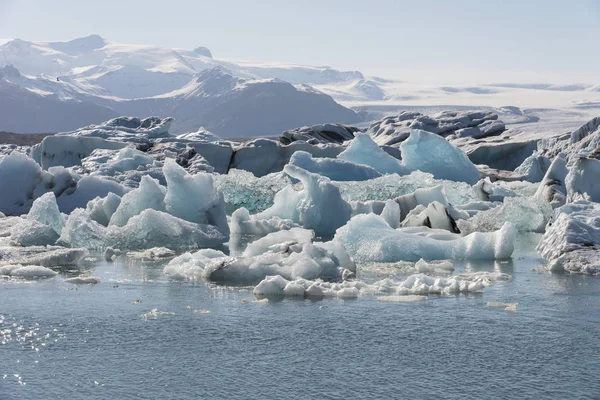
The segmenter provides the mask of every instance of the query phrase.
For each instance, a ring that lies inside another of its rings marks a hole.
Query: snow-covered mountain
[[[299,126],[330,122],[355,123],[360,120],[356,113],[338,104],[328,95],[306,84],[342,82],[363,78],[359,72],[343,72],[324,67],[284,66],[239,64],[213,59],[209,49],[202,47],[191,50],[170,49],[153,46],[127,45],[109,42],[96,35],[65,42],[31,42],[15,39],[0,46],[0,95],[6,99],[11,92],[11,117],[9,122],[0,120],[0,129],[10,129],[19,132],[40,132],[28,121],[31,103],[48,104],[53,103],[53,107],[39,105],[39,109],[50,115],[59,103],[64,107],[88,107],[85,123],[96,123],[118,114],[142,116],[155,115],[176,117],[173,133],[195,130],[202,125],[225,137],[247,137],[259,135],[278,135],[284,130]],[[82,119],[76,117],[76,124],[65,118],[45,118],[42,131],[71,130],[81,125]]]
[[[408,110],[430,114],[446,110],[462,110],[475,109],[487,111],[506,106],[517,106],[527,118],[523,121],[536,131],[547,130],[543,125],[549,122],[553,129],[573,129],[598,114],[600,107],[600,86],[596,84],[505,83],[450,85],[414,83],[366,76],[357,71],[343,71],[324,66],[314,66],[222,60],[214,57],[211,51],[205,47],[188,50],[145,45],[132,45],[110,42],[96,35],[63,42],[33,42],[16,39],[0,44],[0,68],[4,67],[1,78],[0,96],[7,97],[8,91],[25,93],[11,104],[10,127],[20,132],[31,132],[31,114],[25,113],[31,103],[65,102],[67,108],[76,103],[85,103],[90,123],[106,120],[106,109],[120,115],[176,117],[172,132],[179,133],[203,126],[224,137],[240,137],[274,135],[298,126],[327,123],[356,123],[365,120],[376,120]],[[57,117],[45,122],[43,131],[71,130],[78,126],[68,118]],[[9,129],[8,122],[0,120],[0,129]],[[32,97],[29,103],[24,103],[25,97]]]

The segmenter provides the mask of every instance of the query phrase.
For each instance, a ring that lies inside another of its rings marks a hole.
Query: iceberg
[[[553,272],[564,272],[594,274],[600,274],[600,204],[591,202],[587,200],[579,200],[572,203],[568,203],[555,210],[555,219],[547,225],[546,230],[537,248],[541,255],[548,261],[547,269]]]
[[[600,175],[600,161],[592,158],[579,158],[570,169],[564,181],[566,188],[567,195],[569,202],[577,198],[583,196],[594,202],[600,202],[600,183],[598,179]]]
[[[336,229],[345,224],[351,216],[351,206],[341,197],[339,189],[327,178],[307,171],[293,165],[285,165],[284,172],[290,176],[302,182],[303,189],[297,192],[289,185],[274,196],[274,205],[260,213],[255,215],[255,219],[269,219],[275,217],[291,220],[307,229],[312,229],[317,236],[327,237],[333,235]]]
[[[166,160],[163,169],[168,188],[164,199],[165,209],[169,214],[187,221],[199,224],[207,224],[215,226],[226,238],[229,234],[229,230],[224,205],[223,193],[215,187],[212,176],[205,173],[200,173],[193,175],[189,174],[173,160]]]
[[[356,133],[354,138],[346,149],[337,156],[338,159],[356,164],[368,166],[382,174],[396,174],[403,175],[407,173],[400,161],[387,153],[374,142],[368,134]]]
[[[333,240],[342,243],[354,260],[364,262],[393,262],[400,261],[435,260],[451,259],[458,260],[489,259],[505,259],[510,257],[514,249],[514,241],[517,231],[508,223],[504,224],[501,229],[495,232],[485,233],[476,232],[463,237],[457,235],[456,240],[442,240],[426,237],[417,236],[401,229],[395,230],[388,225],[383,218],[374,214],[362,214],[354,217],[344,226],[337,230]]]
[[[424,172],[428,172],[438,179],[442,179],[465,182],[472,185],[476,183],[480,178],[480,173],[464,152],[442,137],[436,134],[424,131],[416,130],[412,130],[408,139],[403,142],[400,146],[402,157],[402,164],[405,170],[410,172],[418,170]]]
[[[125,194],[120,200],[118,205],[110,216],[108,225],[121,226],[126,225],[129,219],[139,214],[147,209],[153,209],[159,211],[165,211],[165,200],[166,189],[160,185],[157,181],[145,175],[142,179],[138,188]],[[104,210],[104,202],[96,208]],[[108,217],[107,212],[105,212],[106,217]]]
[[[566,203],[567,190],[566,192],[565,182],[568,172],[566,160],[561,152],[554,159],[543,178],[534,196],[536,199],[550,203],[554,208],[559,207]]]
[[[340,159],[330,158],[314,158],[310,153],[303,151],[296,151],[290,159],[289,164],[296,166],[310,172],[318,174],[329,178],[334,181],[362,181],[376,178],[382,175],[377,170],[366,165],[362,165]]]
[[[231,235],[245,235],[262,236],[282,230],[288,230],[300,226],[289,219],[282,219],[276,216],[266,219],[258,219],[250,215],[247,209],[242,207],[238,209],[232,214],[230,222],[230,229]]]

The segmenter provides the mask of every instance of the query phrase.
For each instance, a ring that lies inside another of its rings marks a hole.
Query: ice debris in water
[[[100,283],[100,278],[96,276],[79,276],[77,277],[69,278],[64,280],[65,283],[76,284],[96,284]]]
[[[29,265],[25,266],[21,265],[6,265],[4,266],[0,266],[0,275],[14,278],[27,279],[36,279],[51,278],[57,275],[57,273],[48,268],[42,266],[34,265]]]
[[[511,312],[517,312],[518,302],[511,303],[507,303],[491,301],[487,303],[488,308],[502,308],[506,311]]]
[[[142,314],[139,316],[143,319],[155,319],[162,316],[168,316],[177,315],[173,312],[158,311],[155,307],[155,309],[153,309],[149,312]]]
[[[436,294],[443,295],[478,292],[490,285],[493,281],[511,279],[511,275],[495,273],[480,273],[458,275],[451,277],[432,277],[422,274],[409,275],[404,281],[396,281],[388,278],[369,284],[359,280],[349,280],[337,283],[328,282],[321,280],[314,280],[300,279],[290,280],[278,275],[268,276],[255,287],[253,293],[257,296],[286,296],[355,298],[359,296],[400,296],[413,295],[424,296]]]
[[[356,267],[342,245],[330,242],[323,243],[319,242],[311,243],[314,232],[300,228],[291,229],[272,233],[251,243],[242,254],[236,257],[228,256],[219,251],[206,249],[191,253],[186,253],[171,260],[163,271],[173,279],[182,279],[193,280],[204,279],[223,284],[248,285],[255,284],[268,275],[281,275],[290,279],[302,278],[309,279],[321,278],[338,281],[349,278],[355,272]]]

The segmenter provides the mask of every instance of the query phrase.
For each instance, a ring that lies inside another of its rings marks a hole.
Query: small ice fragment
[[[110,262],[114,261],[114,259],[120,255],[121,255],[121,250],[119,249],[115,249],[111,247],[107,247],[104,253],[104,257],[106,261]]]
[[[193,310],[193,313],[200,314],[202,314],[206,315],[207,314],[211,314],[211,311],[209,310],[204,309],[200,309],[198,310]]]
[[[173,312],[163,312],[159,311],[156,309],[152,309],[150,312],[140,315],[141,318],[146,319],[150,319],[150,318],[154,319],[160,316],[166,316],[175,315],[175,313]]]
[[[321,310],[326,309],[329,307],[327,306],[323,305],[319,307]]]
[[[264,298],[262,299],[258,299],[253,301],[253,303],[264,304],[268,303],[269,301],[269,299],[268,298]]]
[[[508,312],[516,313],[517,309],[518,303],[510,303],[504,310]]]
[[[428,296],[416,295],[391,295],[389,296],[382,296],[378,297],[378,301],[381,302],[391,302],[402,303],[415,302],[427,300]]]
[[[132,304],[135,304],[133,305],[141,303],[141,299],[140,301],[139,299],[132,302]]]
[[[513,303],[493,302],[488,302],[487,304],[489,308],[502,308],[506,311],[515,313],[517,310],[518,304],[517,302]]]
[[[78,276],[80,277],[76,277],[65,279],[64,281],[65,283],[78,284],[96,284],[100,283],[100,278],[98,277],[92,276],[84,277]]]

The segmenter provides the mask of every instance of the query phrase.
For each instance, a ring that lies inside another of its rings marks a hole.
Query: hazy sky
[[[600,0],[457,0],[451,1],[353,0],[205,0],[193,1],[171,0],[95,0],[0,0],[0,38],[19,38],[27,40],[66,40],[95,33],[112,41],[189,48],[201,45],[209,47],[216,58],[326,65],[342,69],[357,69],[367,74],[416,81],[479,83],[516,81],[521,82],[581,82],[600,83]]]

